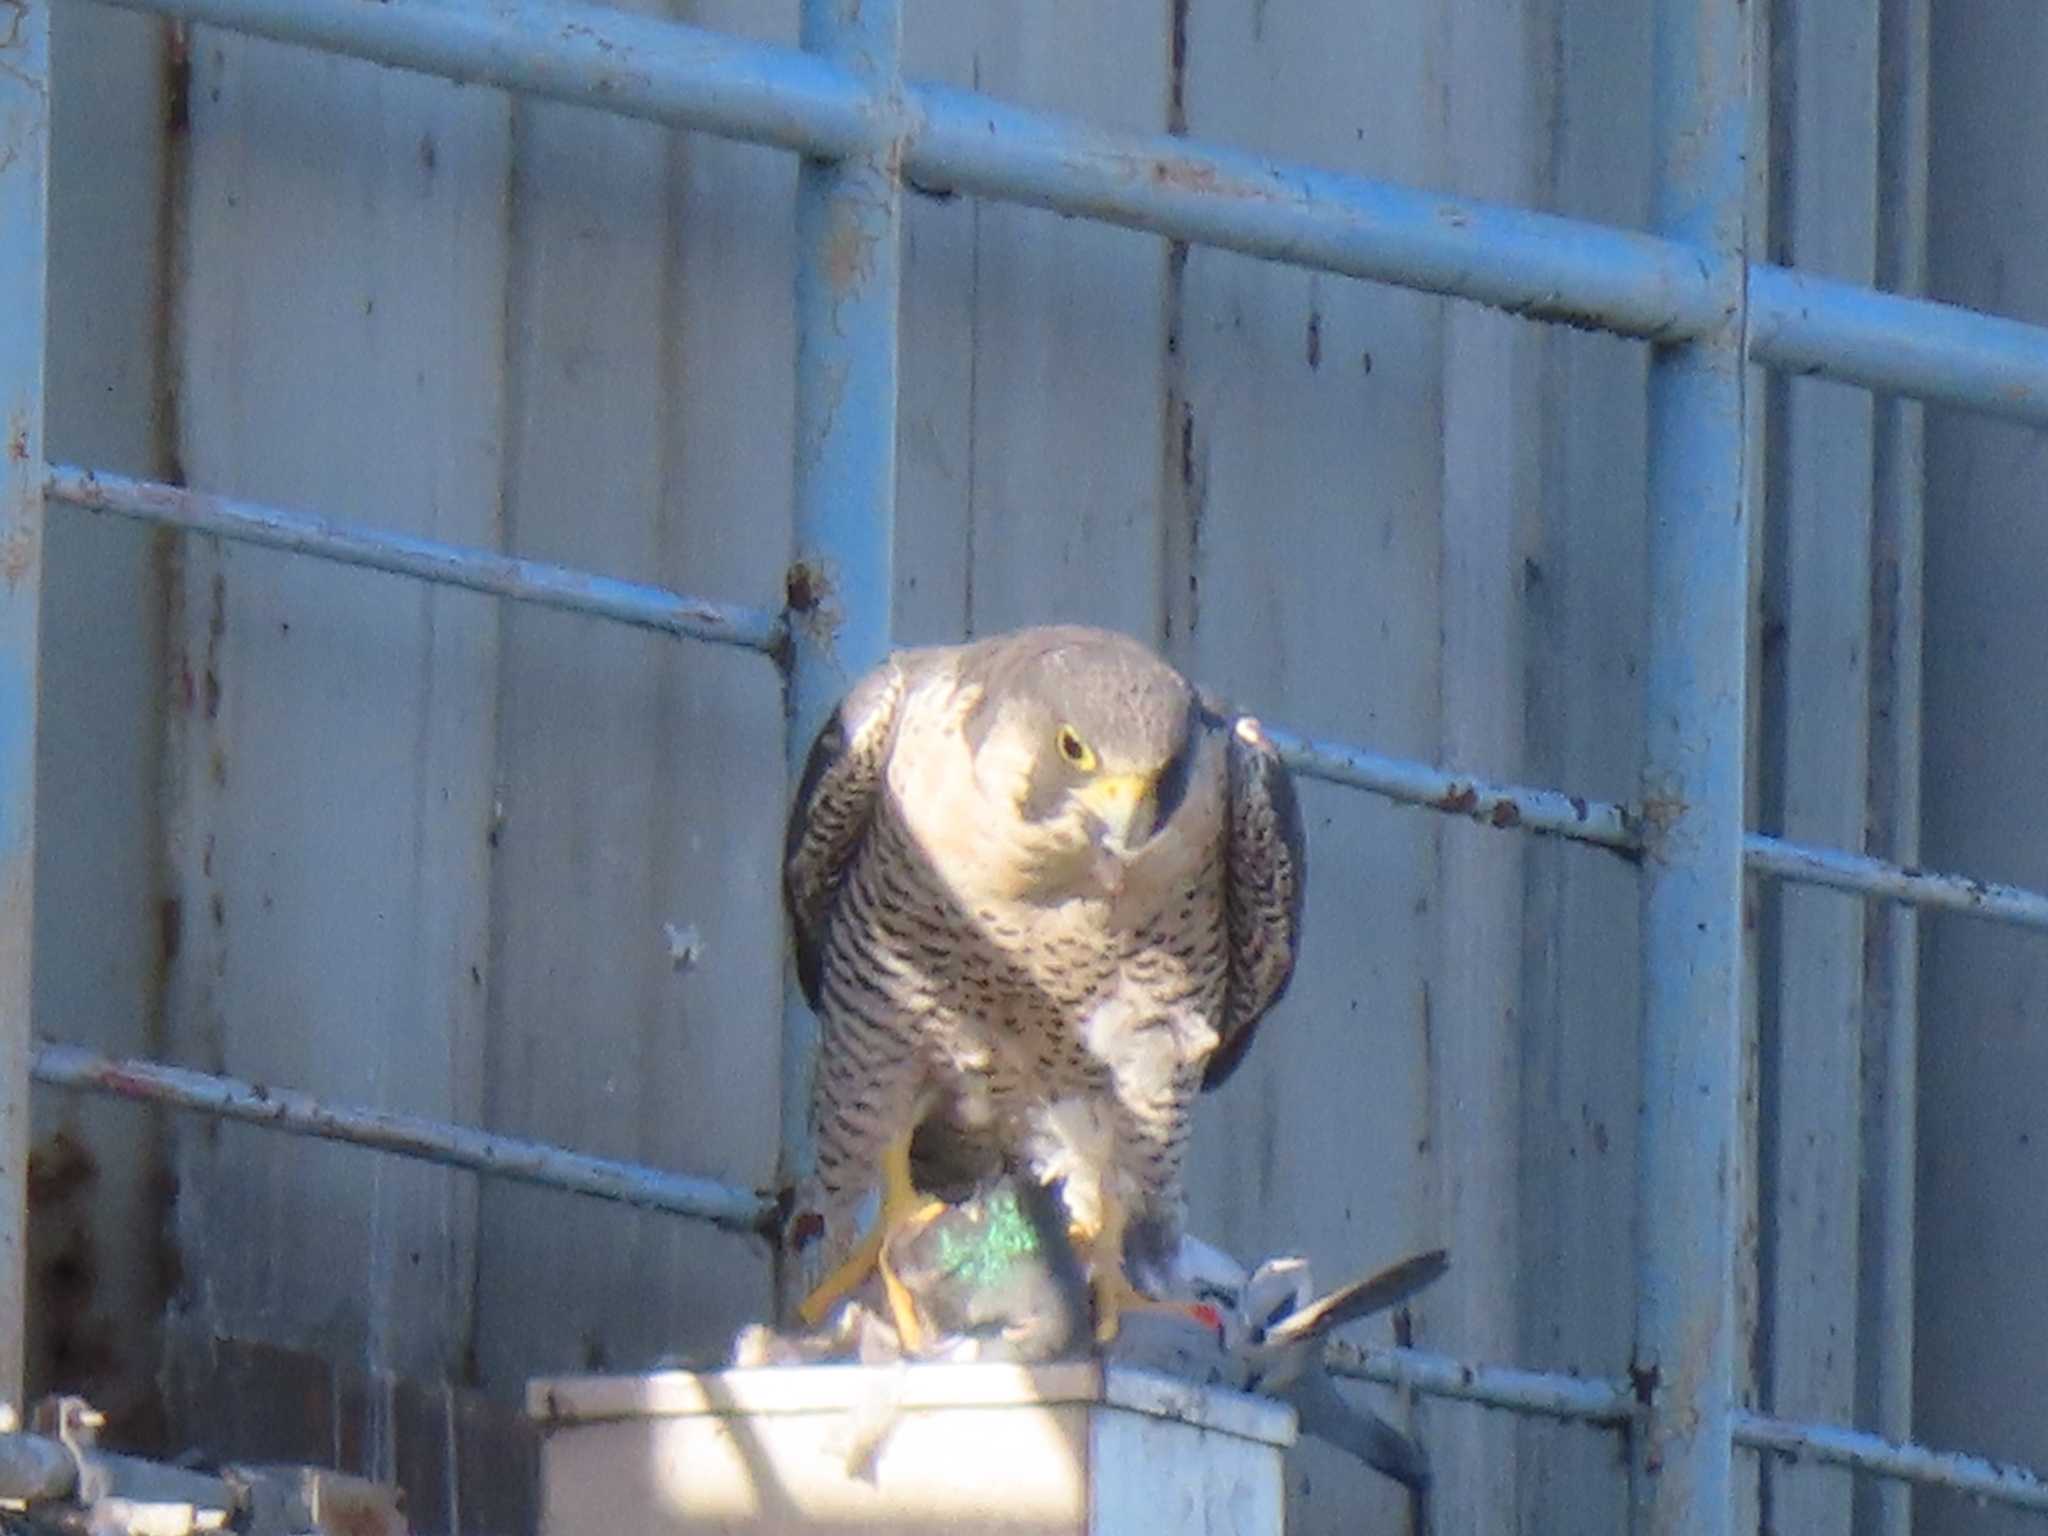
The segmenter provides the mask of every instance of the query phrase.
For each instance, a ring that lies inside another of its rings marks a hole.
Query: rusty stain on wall
[[[69,1128],[59,1127],[30,1147],[27,1171],[27,1194],[30,1219],[28,1268],[31,1291],[31,1352],[38,1368],[36,1374],[52,1391],[83,1391],[113,1406],[133,1395],[136,1372],[127,1372],[123,1389],[116,1393],[114,1383],[121,1379],[109,1320],[96,1307],[100,1264],[92,1232],[92,1206],[101,1172],[91,1148]]]

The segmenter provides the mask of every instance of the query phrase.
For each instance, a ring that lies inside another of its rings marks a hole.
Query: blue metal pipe
[[[1733,1408],[1736,1163],[1740,1155],[1739,1067],[1748,531],[1743,345],[1749,13],[1742,0],[1658,0],[1654,13],[1653,86],[1654,213],[1659,231],[1708,253],[1721,324],[1702,338],[1653,350],[1649,379],[1649,611],[1642,780],[1640,1115],[1637,1170],[1635,1335],[1629,1376],[1646,1411],[1630,1440],[1631,1527],[1641,1536],[1728,1536],[1734,1527],[1730,1417]]]
[[[1634,857],[1642,852],[1641,813],[1621,805],[1548,789],[1492,782],[1420,762],[1389,757],[1347,745],[1310,740],[1265,722],[1261,723],[1292,769],[1302,776],[1358,788],[1398,802],[1462,816],[1499,829],[1518,829],[1595,844]],[[2015,886],[1958,875],[1907,868],[1871,856],[1749,832],[1743,836],[1743,863],[1747,872],[2048,932],[2048,895]]]
[[[734,1231],[759,1232],[773,1223],[773,1205],[766,1197],[711,1181],[433,1120],[329,1103],[303,1093],[143,1060],[117,1058],[45,1041],[34,1051],[33,1077],[50,1086],[150,1103],[352,1145],[706,1221]],[[1326,1364],[1335,1374],[1552,1418],[1606,1426],[1629,1425],[1641,1410],[1629,1387],[1617,1381],[1478,1364],[1413,1349],[1363,1348],[1338,1339],[1326,1345]],[[2031,1471],[1829,1425],[1793,1423],[1739,1410],[1731,1420],[1734,1443],[1793,1458],[1807,1457],[1877,1475],[1941,1486],[2021,1507],[2048,1508],[2048,1487]]]
[[[799,781],[813,739],[850,683],[885,656],[891,645],[901,267],[901,168],[897,142],[883,136],[836,160],[807,159],[800,168],[797,197],[795,480],[792,554],[788,582],[787,759],[791,786]],[[857,81],[868,100],[894,105],[898,96],[902,22],[900,0],[803,0],[801,41],[812,54]],[[782,1031],[780,1177],[786,1185],[805,1176],[813,1162],[809,1118],[817,1026],[792,980],[785,988]],[[777,1278],[784,1309],[797,1300],[797,1273],[785,1266]]]
[[[711,642],[779,653],[789,630],[783,616],[479,549],[456,546],[73,466],[52,466],[45,482],[48,498],[67,504],[399,574]],[[1296,772],[1492,825],[1555,835],[1635,854],[1641,846],[1630,811],[1621,805],[1543,788],[1498,784],[1421,762],[1392,758],[1343,744],[1311,740],[1269,725],[1268,732]],[[2048,895],[1969,877],[1903,868],[1868,856],[1750,833],[1745,838],[1745,862],[1751,872],[2048,931]]]
[[[829,59],[605,7],[539,0],[160,0],[111,0],[122,8],[174,17],[463,82],[501,87],[540,97],[824,157],[859,153],[877,141],[882,102],[857,74]]]
[[[51,1086],[155,1104],[367,1148],[705,1221],[736,1231],[762,1231],[773,1221],[773,1204],[763,1196],[710,1181],[433,1120],[328,1103],[303,1093],[148,1061],[110,1057],[75,1047],[44,1042],[34,1051],[35,1080]],[[1332,1373],[1553,1418],[1610,1426],[1632,1423],[1641,1409],[1627,1385],[1616,1381],[1477,1364],[1412,1349],[1362,1348],[1339,1339],[1325,1347]],[[1734,1443],[1794,1458],[1806,1457],[1878,1475],[1941,1486],[2021,1507],[2048,1508],[2048,1487],[2031,1471],[1829,1425],[1792,1423],[1740,1410],[1732,1417]]]
[[[1500,829],[1516,829],[1586,842],[1634,857],[1642,852],[1641,813],[1621,805],[1548,789],[1492,782],[1425,763],[1389,757],[1347,745],[1306,739],[1263,721],[1262,726],[1296,774],[1360,789],[1403,803],[1461,816]],[[1743,837],[1743,863],[1749,873],[1835,889],[1846,893],[2048,931],[2048,895],[2015,886],[1958,875],[1907,868],[1871,856],[1749,832]]]
[[[963,90],[920,84],[905,91],[914,130],[905,147],[905,166],[920,185],[958,189],[1293,264],[1475,300],[1524,316],[1592,326],[1644,338],[1692,335],[1714,323],[1709,291],[1693,252],[1640,234],[1283,163],[1174,136],[1121,133],[1012,106]]]
[[[1449,1356],[1402,1348],[1369,1348],[1334,1339],[1325,1346],[1325,1366],[1334,1375],[1372,1381],[1409,1390],[1569,1421],[1608,1426],[1627,1424],[1635,1418],[1639,1408],[1625,1384],[1611,1380],[1464,1362]]]
[[[1262,728],[1294,772],[1300,775],[1357,788],[1400,802],[1465,817],[1499,829],[1519,828],[1583,841],[1633,854],[1640,844],[1626,810],[1619,805],[1545,789],[1496,784],[1420,762],[1387,757],[1347,745],[1309,740],[1261,721]]]
[[[1751,871],[1803,883],[2040,930],[2048,930],[2048,896],[2014,886],[1955,875],[1904,868],[1870,856],[1790,842],[1753,833],[1745,837],[1745,864]]]
[[[689,638],[778,654],[786,633],[778,613],[707,601],[653,587],[479,549],[454,545],[72,466],[52,466],[45,481],[49,497],[92,511],[114,514],[586,614]]]
[[[47,496],[57,502],[436,582],[692,638],[781,654],[789,628],[783,616],[489,551],[446,544],[89,469],[53,465],[45,481]],[[1641,848],[1632,813],[1625,806],[1548,789],[1495,783],[1424,763],[1384,756],[1352,746],[1303,738],[1281,727],[1266,728],[1296,772],[1495,826],[1560,836],[1634,854]],[[1864,855],[1749,833],[1745,839],[1745,866],[1753,873],[2048,931],[2048,895],[1964,876],[1906,868]]]
[[[39,4],[16,7],[0,34],[0,286],[8,311],[0,327],[0,520],[0,1405],[18,1417],[23,1404],[28,1152],[30,1143],[28,1071],[32,1021],[32,953],[40,603],[44,520],[43,463],[49,129],[49,8]]]
[[[48,498],[71,505],[447,584],[697,639],[779,654],[788,631],[783,616],[478,549],[454,546],[88,469],[53,465],[45,481]],[[1296,772],[1492,825],[1566,837],[1634,855],[1641,846],[1630,810],[1613,803],[1535,787],[1499,784],[1420,762],[1393,758],[1343,744],[1310,740],[1270,725],[1268,731]],[[1868,856],[1750,833],[1744,843],[1750,872],[2048,931],[2048,895],[1969,877],[1903,868]]]
[[[1791,1423],[1748,1410],[1737,1410],[1733,1417],[1733,1435],[1738,1444],[1796,1461],[1806,1459],[1884,1477],[1951,1489],[1977,1498],[2028,1509],[2048,1511],[2048,1482],[2028,1468],[1998,1464],[1980,1456],[1935,1450],[1915,1443],[1890,1441],[1866,1432],[1822,1424]]]
[[[1749,348],[1751,359],[1793,373],[1821,375],[1895,393],[1918,396],[2039,423],[2048,421],[2048,329],[1775,267],[1757,267],[1750,274]]]
[[[570,1151],[556,1146],[429,1119],[325,1102],[308,1094],[144,1060],[108,1057],[76,1047],[46,1042],[35,1049],[34,1079],[47,1085],[163,1105],[304,1136],[346,1143],[517,1181],[689,1217],[739,1232],[766,1232],[774,1218],[773,1203],[761,1195],[710,1180]]]
[[[1723,320],[1709,257],[1693,244],[1298,167],[1171,137],[1113,133],[960,90],[920,83],[881,88],[841,60],[722,37],[697,28],[552,0],[382,0],[108,0],[130,9],[173,15],[465,81],[485,83],[827,158],[895,153],[914,182],[1017,201],[1277,260],[1483,302],[1512,312],[1659,341],[1704,336]],[[2048,329],[1760,266],[1749,272],[1750,356],[1755,362],[2048,424]]]
[[[894,154],[914,182],[1021,202],[1271,258],[1481,300],[1513,311],[1646,336],[1693,334],[1714,322],[1697,257],[1685,249],[1639,234],[1297,167],[1167,136],[1107,132],[1064,117],[1015,108],[978,93],[864,77],[860,57],[744,43],[691,27],[549,0],[387,0],[371,7],[358,0],[113,0],[128,8],[173,15],[467,81],[483,82],[833,159]]]

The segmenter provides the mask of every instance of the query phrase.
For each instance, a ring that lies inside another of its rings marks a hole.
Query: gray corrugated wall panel
[[[1600,852],[1536,842],[1525,853],[1522,1101],[1519,1146],[1524,1165],[1519,1313],[1525,1363],[1606,1374],[1627,1361],[1634,1303],[1630,1262],[1636,1113],[1635,1022],[1639,1016],[1637,872]],[[1525,773],[1529,781],[1572,785],[1577,792],[1632,798],[1640,736],[1644,622],[1645,353],[1604,338],[1557,332],[1545,344],[1540,543],[1523,570],[1520,599],[1526,635]],[[1629,2],[1573,3],[1552,6],[1543,41],[1555,93],[1547,127],[1550,184],[1541,201],[1562,212],[1640,227],[1648,218],[1650,9]],[[1524,1424],[1519,1469],[1523,1529],[1620,1529],[1626,1519],[1624,1460],[1613,1440],[1571,1426]]]
[[[1164,244],[1154,237],[1023,208],[961,200],[940,209],[919,209],[913,198],[906,308],[899,585],[911,594],[907,621],[942,639],[942,613],[959,612],[967,631],[981,635],[1029,622],[1080,620],[1119,627],[1157,640],[1160,380],[1164,354]],[[909,66],[934,65],[951,81],[1127,130],[1157,130],[1166,124],[1168,53],[1161,12],[1061,0],[1048,6],[915,8],[905,20]]]
[[[1815,889],[1764,885],[1757,890],[1763,922],[1761,1204],[1764,1403],[1783,1417],[1850,1423],[1856,1411],[1865,906]],[[1772,378],[1766,388],[1771,417],[1765,520],[1761,825],[1788,837],[1839,847],[1861,848],[1867,821],[1873,405],[1871,394],[1823,381]],[[1832,277],[1868,284],[1875,277],[1879,43],[1879,13],[1861,0],[1773,6],[1774,175],[1771,258]],[[1851,1477],[1841,1470],[1801,1467],[1765,1469],[1763,1518],[1774,1527],[1843,1534],[1851,1528]]]
[[[170,860],[179,931],[169,1019],[172,1051],[195,1064],[397,1110],[469,1121],[480,1111],[487,871],[498,607],[486,598],[189,538],[179,561],[170,657]],[[490,94],[201,30],[191,37],[190,140],[180,307],[181,462],[195,484],[473,544],[496,541],[507,108]],[[473,1177],[231,1126],[185,1121],[176,1130],[183,1291],[176,1333],[202,1359],[214,1334],[319,1350],[377,1371],[430,1376],[455,1368],[467,1336],[476,1225]],[[368,1471],[388,1471],[396,1454],[388,1402],[373,1390],[357,1435]]]
[[[1230,697],[1302,730],[1428,757],[1442,741],[1439,605],[1442,551],[1445,305],[1199,248],[1188,254],[1177,303],[1180,420],[1168,441],[1189,584],[1168,597],[1178,659]],[[1434,1007],[1438,830],[1428,818],[1315,783],[1303,789],[1311,862],[1307,934],[1294,990],[1234,1079],[1206,1110],[1192,1159],[1196,1224],[1247,1256],[1297,1248],[1333,1281],[1443,1239],[1430,1140],[1435,1032],[1464,1027]],[[1444,27],[1435,7],[1379,6],[1370,17],[1371,47],[1331,46],[1361,35],[1358,8],[1335,1],[1286,7],[1189,4],[1185,18],[1185,118],[1194,135],[1425,185],[1446,174]],[[1290,1462],[1290,1529],[1311,1534],[1397,1525],[1406,1512],[1398,1490],[1312,1443]],[[1417,1340],[1446,1348],[1432,1295],[1415,1304]],[[1459,1253],[1453,1261],[1486,1272],[1483,1255]],[[1448,1486],[1465,1468],[1445,1463],[1437,1473]],[[1479,952],[1467,963],[1489,968],[1498,956]]]
[[[488,1120],[496,1127],[756,1187],[774,1178],[781,954],[775,862],[783,801],[780,681],[769,662],[560,615],[523,611],[506,616],[496,768],[501,814],[494,865]],[[788,158],[541,102],[518,104],[508,232],[513,264],[508,370],[507,544],[524,552],[764,604],[777,602],[788,545],[793,349],[790,223],[796,165]],[[761,1315],[770,1293],[766,1245],[667,1218],[496,1185],[485,1192],[476,1355],[487,1386],[509,1393],[538,1370],[646,1367],[668,1354],[721,1357],[738,1323]],[[789,41],[796,8],[715,4],[691,11],[703,24]],[[668,926],[700,939],[696,964],[679,969],[666,939]]]
[[[678,648],[665,639],[565,615],[519,609],[505,613],[499,694],[486,1111],[491,1126],[624,1158],[653,1155],[647,1132],[678,1052],[654,1058],[652,1028],[680,1002],[680,982],[662,962],[662,898],[675,848],[666,806],[672,776],[719,771],[713,753],[674,762],[660,699]],[[505,542],[525,554],[661,579],[663,478],[667,460],[667,300],[675,215],[670,204],[670,133],[586,109],[515,100],[515,167],[505,229],[512,271],[508,302]],[[476,1354],[484,1381],[510,1391],[537,1357],[583,1368],[644,1366],[659,1350],[650,1337],[672,1323],[666,1305],[618,1305],[649,1218],[542,1191],[486,1190]]]
[[[1996,1457],[2048,1463],[2048,1424],[2039,1411],[2040,1382],[2048,1375],[2048,1333],[2040,1305],[2040,1256],[2048,1244],[2048,1211],[2040,1196],[2048,1168],[2048,1027],[2048,950],[2023,935],[1923,917],[1914,1433],[1931,1444],[1975,1446]],[[2027,797],[2048,748],[2048,714],[2040,682],[2048,649],[2048,610],[2041,601],[2048,561],[2048,522],[2042,518],[2042,435],[1943,412],[1928,413],[1923,857],[2004,879],[2048,879],[2048,841]],[[2048,227],[2048,121],[2040,112],[2041,82],[2048,77],[2048,19],[2036,5],[2005,2],[1933,12],[1928,274],[1934,295],[2048,321],[2048,271],[2041,232]],[[1930,1532],[2019,1532],[2032,1526],[2025,1515],[1977,1509],[1958,1497],[1928,1493],[1916,1497],[1917,1524]]]
[[[970,599],[966,574],[972,547],[972,528],[964,512],[973,498],[976,472],[972,427],[979,364],[974,342],[981,316],[978,276],[984,203],[974,197],[909,195],[904,200],[899,364],[902,393],[898,422],[898,504],[895,528],[893,613],[897,640],[904,644],[953,643],[967,632]],[[911,7],[905,18],[901,65],[906,76],[976,84],[984,55],[1002,55],[981,33],[1009,14],[989,7]]]
[[[1919,916],[1907,907],[1877,903],[1865,914],[1864,1175],[1861,1191],[1857,1423],[1896,1441],[1912,1433],[1915,1274]],[[1924,407],[1896,396],[1878,401],[1874,428],[1870,784],[1871,853],[1910,867],[1920,863],[1925,504]],[[1884,0],[1881,48],[1876,275],[1881,286],[1904,293],[1926,291],[1930,0]],[[1855,1491],[1855,1527],[1874,1536],[1905,1536],[1913,1513],[1910,1487],[1866,1478]]]
[[[1764,881],[1745,879],[1740,1010],[1742,1033],[1738,1089],[1740,1120],[1735,1198],[1738,1237],[1734,1268],[1736,1351],[1732,1384],[1741,1403],[1758,1400],[1761,1371],[1762,1301],[1761,1216],[1763,1201],[1759,1163],[1763,1088],[1761,1002],[1766,988],[1759,963],[1764,926],[1756,916]],[[1743,785],[1746,825],[1755,824],[1768,757],[1761,727],[1764,711],[1763,666],[1765,509],[1772,454],[1767,426],[1771,399],[1769,371],[1751,365],[1745,379],[1749,565],[1745,626],[1748,655],[1745,707],[1746,746]],[[1771,89],[1775,16],[1766,8],[1757,8],[1751,42],[1748,205],[1750,249],[1768,251],[1773,234],[1772,166],[1770,152],[1778,106]],[[1761,1503],[1764,1471],[1759,1458],[1738,1455],[1732,1464],[1734,1519],[1738,1530],[1762,1529]]]
[[[1808,889],[1761,883],[1755,890],[1765,955],[1764,1254],[1764,1401],[1779,1415],[1867,1425],[1903,1437],[1912,1330],[1910,1124],[1892,1104],[1900,1040],[1912,1040],[1914,919],[1897,909],[1842,901]],[[1884,401],[1817,381],[1772,379],[1762,669],[1767,700],[1760,748],[1767,758],[1760,824],[1791,837],[1916,860],[1918,803],[1902,754],[1918,759],[1918,466],[1910,446],[1880,454],[1879,432],[1911,434]],[[1909,169],[1883,160],[1887,134],[1917,160],[1918,70],[1908,35],[1870,6],[1775,6],[1773,258],[1836,278],[1913,289],[1922,216]],[[1846,1531],[1904,1518],[1905,1497],[1835,1470],[1767,1463],[1766,1519],[1775,1527]]]
[[[1441,1238],[1462,1257],[1428,1308],[1434,1347],[1488,1360],[1521,1359],[1524,1352],[1516,1301],[1526,1271],[1520,1260],[1522,1054],[1527,1025],[1521,961],[1527,841],[1503,839],[1466,819],[1442,818],[1435,822],[1437,873],[1429,1127],[1434,1199]],[[1498,763],[1525,771],[1527,633],[1520,607],[1524,573],[1540,539],[1541,389],[1547,332],[1473,306],[1448,306],[1445,314],[1439,592],[1439,760],[1459,764]],[[1546,5],[1524,0],[1512,5],[1458,3],[1443,12],[1445,180],[1466,194],[1525,205],[1537,202],[1549,166],[1542,136],[1554,83],[1547,73]],[[1439,1531],[1512,1529],[1517,1515],[1520,1423],[1505,1416],[1431,1402],[1421,1416],[1444,1476],[1430,1503]]]
[[[159,534],[51,508],[46,530],[34,1004],[40,1029],[113,1051],[146,1051],[159,1040],[158,790],[163,612]],[[52,100],[48,453],[154,475],[166,468],[159,403],[166,113],[164,27],[151,19],[74,3],[52,13],[53,68],[67,85],[90,60],[98,90],[57,89]],[[79,1096],[35,1096],[35,1149],[48,1193],[34,1208],[30,1241],[29,1391],[87,1389],[124,1434],[145,1433],[160,1310],[154,1235],[163,1215],[155,1116]]]

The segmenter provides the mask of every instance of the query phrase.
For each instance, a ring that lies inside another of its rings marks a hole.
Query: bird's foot
[[[1068,1232],[1076,1252],[1084,1256],[1088,1267],[1090,1296],[1095,1320],[1094,1335],[1097,1347],[1106,1347],[1115,1341],[1125,1315],[1139,1313],[1170,1316],[1211,1332],[1220,1331],[1221,1319],[1212,1305],[1188,1300],[1156,1297],[1139,1288],[1130,1278],[1125,1265],[1125,1239],[1129,1224],[1129,1208],[1123,1200],[1107,1200],[1093,1221],[1070,1217]]]
[[[820,1326],[839,1304],[853,1294],[875,1268],[881,1246],[882,1228],[878,1221],[841,1263],[809,1292],[798,1305],[797,1313],[804,1326],[815,1329]]]
[[[1124,1316],[1138,1313],[1161,1314],[1177,1318],[1214,1333],[1222,1326],[1214,1308],[1206,1303],[1154,1297],[1137,1288],[1120,1267],[1097,1267],[1089,1283],[1095,1321],[1095,1343],[1102,1348],[1116,1341]]]
[[[1085,1216],[1070,1213],[1068,1228],[1070,1242],[1087,1263],[1096,1344],[1103,1347],[1115,1340],[1124,1312],[1145,1309],[1155,1304],[1153,1299],[1137,1289],[1125,1271],[1123,1259],[1127,1215],[1120,1201],[1105,1198],[1097,1209]]]
[[[874,1266],[881,1279],[892,1320],[896,1328],[901,1348],[906,1357],[924,1354],[934,1342],[911,1291],[900,1278],[890,1256],[890,1246],[895,1241],[910,1242],[948,1208],[944,1201],[926,1200],[890,1226],[878,1246]]]
[[[912,1297],[895,1274],[886,1257],[888,1243],[903,1229],[919,1230],[945,1208],[943,1203],[928,1199],[917,1190],[910,1168],[911,1134],[907,1133],[885,1145],[880,1160],[882,1179],[881,1203],[877,1218],[849,1255],[802,1300],[797,1313],[807,1327],[818,1328],[837,1306],[864,1285],[871,1273],[880,1273],[889,1308],[907,1354],[928,1343]]]

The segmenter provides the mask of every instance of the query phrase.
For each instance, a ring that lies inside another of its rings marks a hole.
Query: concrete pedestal
[[[1286,1405],[1142,1371],[1080,1362],[1034,1367],[985,1365],[825,1366],[540,1380],[529,1388],[529,1410],[542,1426],[540,1536],[681,1536],[685,1533],[958,1536],[1280,1536],[1283,1510],[1282,1453],[1295,1437],[1294,1413]]]

